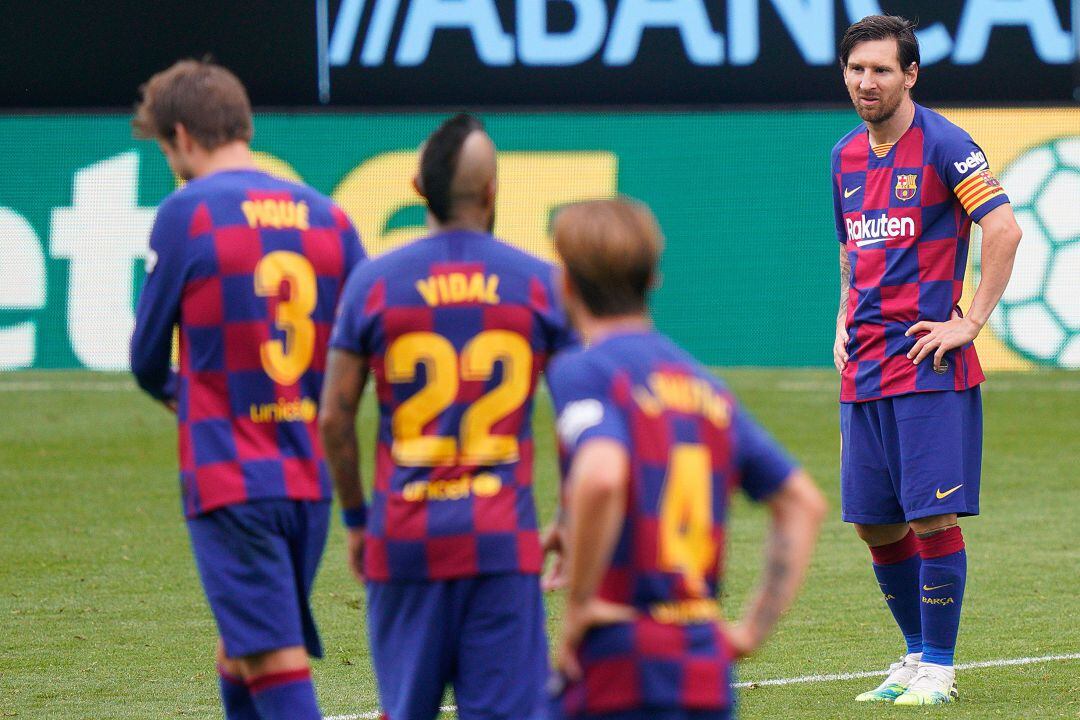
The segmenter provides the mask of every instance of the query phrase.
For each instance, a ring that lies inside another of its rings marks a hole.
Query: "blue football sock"
[[[261,720],[321,720],[321,715],[308,668],[300,670],[269,674],[248,680],[248,686]]]
[[[220,666],[218,666],[220,694],[226,720],[261,720],[248,688],[243,679],[229,673]]]
[[[966,553],[960,527],[953,527],[929,537],[920,538],[920,551],[922,562],[920,582],[921,588],[921,617],[924,641],[922,661],[949,666],[954,665],[954,656],[966,579]]]
[[[906,643],[907,653],[918,653],[923,651],[923,641],[920,599],[920,569],[922,564],[915,535],[910,533],[900,541],[887,545],[870,548],[874,562],[873,567],[881,590]]]

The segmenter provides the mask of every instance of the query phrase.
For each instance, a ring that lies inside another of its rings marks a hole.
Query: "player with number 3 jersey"
[[[389,720],[422,720],[437,716],[446,685],[453,684],[459,718],[522,720],[532,717],[540,706],[547,663],[539,574],[542,559],[532,488],[533,441],[530,424],[533,394],[549,357],[573,341],[554,291],[555,267],[492,238],[496,175],[495,148],[477,118],[458,114],[435,131],[423,147],[416,187],[427,202],[431,235],[371,261],[349,279],[334,330],[321,422],[331,470],[343,504],[351,568],[367,587],[368,629],[382,706]],[[358,402],[369,370],[374,373],[379,412],[373,489],[369,512],[359,481],[355,427]]]
[[[248,144],[252,133],[251,112],[243,85],[226,69],[204,62],[184,61],[153,77],[143,89],[144,99],[134,123],[137,133],[158,140],[174,172],[188,183],[162,202],[154,224],[131,348],[132,369],[142,389],[177,412],[182,496],[196,562],[220,635],[218,658],[222,700],[228,720],[305,720],[319,718],[307,657],[323,654],[308,600],[327,534],[331,489],[317,428],[317,409],[334,309],[350,270],[364,257],[358,236],[346,216],[330,200],[306,186],[274,178],[256,169]],[[174,327],[179,325],[179,373],[170,368]]]
[[[567,311],[590,347],[562,355],[553,362],[548,379],[558,417],[558,433],[564,461],[565,580],[569,596],[556,658],[565,683],[551,707],[551,718],[718,720],[732,717],[731,663],[760,645],[800,586],[825,508],[820,494],[811,481],[735,400],[730,391],[673,342],[653,329],[645,312],[645,296],[654,274],[662,240],[651,212],[636,203],[608,199],[569,207],[556,218],[555,245],[566,266],[564,289]],[[725,523],[731,492],[739,490],[772,509],[773,521],[766,573],[742,623],[723,627],[717,603],[721,575]]]

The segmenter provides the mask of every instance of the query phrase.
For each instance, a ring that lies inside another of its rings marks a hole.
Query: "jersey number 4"
[[[716,566],[718,549],[714,538],[712,462],[708,447],[703,444],[675,444],[671,451],[660,504],[658,541],[659,549],[658,566],[661,570],[682,574],[687,590],[695,597],[704,598],[707,594],[706,575]]]
[[[395,384],[415,382],[419,365],[424,365],[426,374],[424,387],[399,405],[392,417],[394,462],[404,466],[490,465],[510,463],[519,460],[519,448],[516,436],[491,432],[494,425],[522,407],[528,398],[532,383],[532,348],[521,335],[507,330],[488,330],[477,335],[464,346],[459,356],[451,342],[441,335],[430,332],[410,332],[399,337],[389,347],[385,356],[386,381]],[[498,385],[469,405],[461,419],[458,437],[424,434],[424,428],[450,407],[458,397],[460,381],[489,381],[493,376],[497,361],[502,363],[502,375]]]

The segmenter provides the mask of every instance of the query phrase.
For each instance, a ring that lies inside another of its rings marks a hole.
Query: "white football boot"
[[[909,653],[898,662],[891,665],[887,676],[883,682],[875,689],[861,694],[856,697],[856,701],[863,702],[877,702],[892,703],[900,696],[904,694],[915,678],[921,657],[921,653]]]
[[[894,704],[907,706],[943,704],[953,702],[959,699],[955,678],[955,670],[953,666],[946,666],[930,663],[920,663],[915,678],[904,693],[895,699]]]

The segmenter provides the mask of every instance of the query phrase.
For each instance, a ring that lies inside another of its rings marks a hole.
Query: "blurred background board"
[[[918,93],[927,102],[995,103],[1071,101],[1080,82],[1070,0],[630,0],[307,0],[254,4],[208,0],[172,2],[12,0],[4,4],[0,107],[130,107],[140,83],[178,58],[211,55],[234,70],[248,86],[255,105],[280,106],[429,107],[433,106],[544,107],[844,103],[835,49],[846,26],[862,17],[882,10],[919,18],[924,70]]]
[[[658,324],[705,362],[717,366],[829,366],[837,293],[837,253],[828,167],[830,147],[858,121],[850,110],[487,113],[483,116],[501,152],[496,231],[504,239],[542,257],[552,256],[548,228],[552,214],[568,202],[619,192],[642,199],[655,210],[667,237],[661,284],[651,300]],[[132,139],[126,114],[0,116],[0,229],[6,241],[0,276],[0,367],[123,369],[154,206],[177,184],[155,145]],[[1051,109],[952,109],[945,113],[976,136],[1015,203],[1025,233],[1014,278],[1002,306],[978,341],[986,368],[1080,367],[1080,166],[1080,107]],[[305,182],[334,197],[356,224],[369,254],[378,254],[424,234],[424,210],[411,185],[418,145],[445,115],[431,112],[402,114],[257,114],[254,146],[264,169]],[[978,270],[969,271],[968,299]]]

